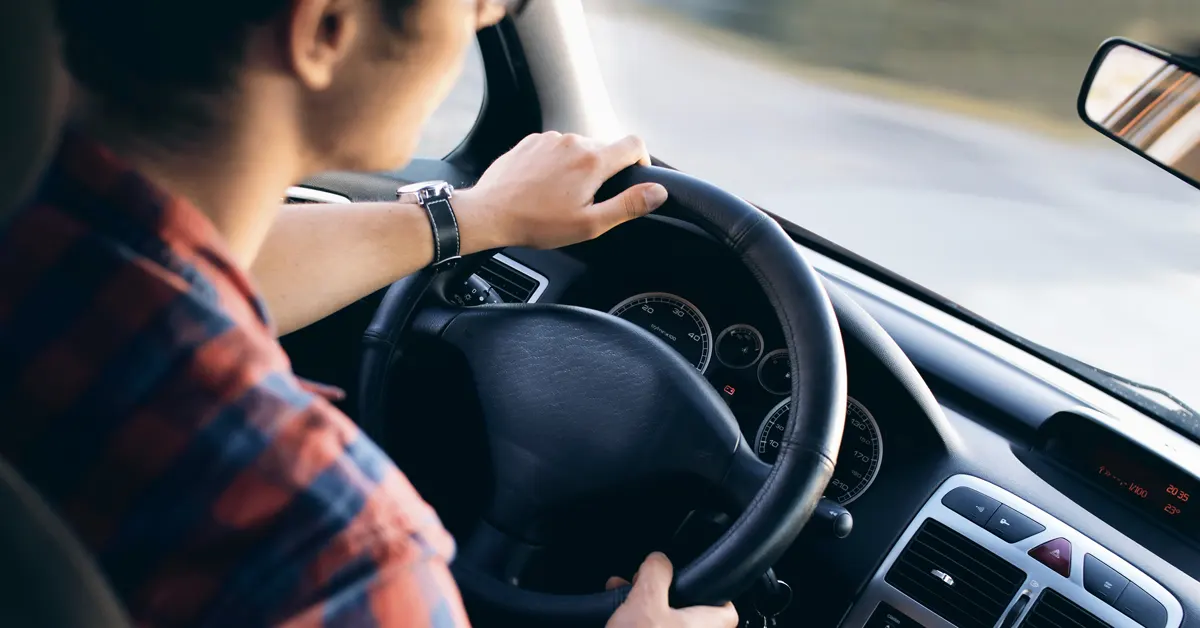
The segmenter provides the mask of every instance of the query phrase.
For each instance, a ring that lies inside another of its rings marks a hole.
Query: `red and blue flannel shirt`
[[[468,623],[447,565],[455,546],[437,517],[395,466],[346,416],[295,377],[249,277],[233,263],[216,229],[196,207],[153,186],[103,147],[71,131],[32,203],[9,221],[0,240],[0,451],[66,520],[93,554],[138,626],[460,626]]]

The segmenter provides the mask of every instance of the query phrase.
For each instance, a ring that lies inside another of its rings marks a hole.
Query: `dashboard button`
[[[1035,547],[1027,552],[1030,556],[1065,577],[1069,578],[1071,570],[1071,544],[1066,538],[1056,538]]]
[[[1149,594],[1135,584],[1129,583],[1119,597],[1115,606],[1118,610],[1146,628],[1165,628],[1167,621],[1167,611],[1164,606]]]
[[[941,500],[943,505],[978,525],[983,527],[1000,506],[998,501],[967,487],[958,487],[945,494]]]
[[[880,602],[864,627],[865,628],[921,628],[920,624],[897,610],[885,602]]]
[[[1086,590],[1109,604],[1113,606],[1128,584],[1128,580],[1118,572],[1090,554],[1084,554],[1083,582]]]
[[[997,511],[990,518],[985,528],[1000,538],[1010,543],[1015,543],[1030,537],[1045,530],[1045,527],[1011,508],[1005,505],[1000,505]]]

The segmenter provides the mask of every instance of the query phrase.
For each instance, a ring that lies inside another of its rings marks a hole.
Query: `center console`
[[[843,622],[844,628],[1011,628],[1018,625],[1031,628],[1178,628],[1184,616],[1179,601],[1150,577],[1088,537],[1004,489],[972,476],[960,475],[946,480],[902,535]]]

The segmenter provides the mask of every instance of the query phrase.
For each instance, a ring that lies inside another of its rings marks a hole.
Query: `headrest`
[[[19,0],[10,2],[0,2],[0,85],[4,86],[0,102],[0,221],[4,221],[32,189],[57,142],[67,100],[68,82],[59,62],[58,47],[53,18],[53,3],[48,0]]]

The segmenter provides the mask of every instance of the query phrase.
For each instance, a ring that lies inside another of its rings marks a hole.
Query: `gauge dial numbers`
[[[861,496],[870,486],[876,477],[882,460],[883,446],[877,422],[867,409],[855,399],[848,398],[846,421],[837,464],[830,482],[826,490],[826,496],[844,506]],[[788,398],[776,405],[763,420],[758,430],[756,441],[756,452],[762,461],[773,464],[778,456],[780,440],[786,428],[791,407],[791,399]]]
[[[702,373],[707,369],[713,353],[712,333],[707,319],[691,302],[670,293],[655,292],[635,295],[614,306],[608,313],[641,327],[671,346]]]
[[[732,369],[743,369],[754,365],[762,355],[764,346],[763,338],[760,332],[752,326],[744,324],[736,324],[727,328],[718,335],[715,345],[715,354],[718,361],[725,366]]]

